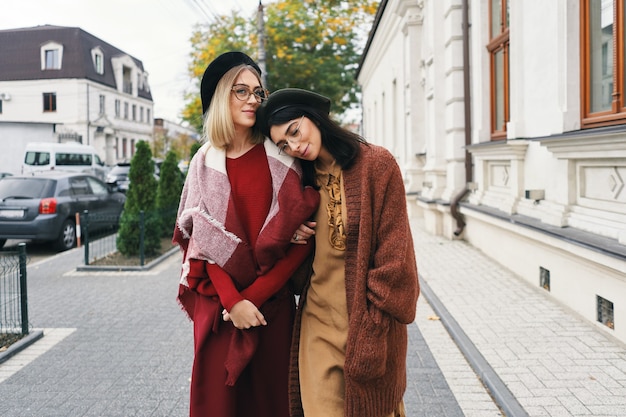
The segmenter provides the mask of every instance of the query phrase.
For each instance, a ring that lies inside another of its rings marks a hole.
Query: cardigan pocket
[[[353,328],[356,334],[349,336],[350,344],[347,348],[346,353],[345,367],[344,371],[347,376],[352,378],[357,381],[361,382],[381,377],[385,374],[387,361],[388,349],[388,337],[389,327],[388,318],[381,312],[375,309],[374,316],[378,315],[378,318],[372,317],[372,313],[368,312],[360,316],[360,319]]]

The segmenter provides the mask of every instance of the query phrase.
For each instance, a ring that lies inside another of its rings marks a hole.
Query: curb
[[[420,285],[421,291],[434,311],[440,318],[442,323],[455,343],[496,403],[507,417],[529,417],[527,413],[495,371],[483,356],[463,330],[429,286],[425,280],[420,277]]]
[[[172,255],[179,252],[181,250],[177,245],[167,252],[145,265],[141,266],[103,265],[84,265],[76,267],[76,271],[116,271],[120,272],[125,271],[145,271],[149,270],[159,264]]]
[[[26,336],[21,339],[17,342],[10,345],[6,351],[0,353],[0,364],[6,361],[16,354],[28,347],[38,340],[42,338],[44,334],[42,330],[37,330],[31,332]]]

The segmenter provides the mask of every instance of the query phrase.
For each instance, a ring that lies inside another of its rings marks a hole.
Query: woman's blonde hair
[[[232,68],[224,74],[224,75],[219,81],[209,107],[205,115],[203,127],[203,141],[208,141],[217,148],[222,149],[226,149],[231,143],[235,134],[235,129],[232,114],[230,108],[231,90],[235,82],[243,70],[248,70],[255,75],[260,84],[262,84],[261,78],[257,71],[251,66],[243,64]],[[256,144],[264,142],[265,138],[255,123],[252,129],[252,142]]]

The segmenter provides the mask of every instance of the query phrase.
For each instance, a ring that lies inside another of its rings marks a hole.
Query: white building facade
[[[141,62],[116,48],[80,29],[45,25],[39,27],[0,31],[0,51],[3,57],[0,67],[0,133],[3,123],[20,124],[44,123],[55,125],[53,138],[42,137],[40,141],[54,141],[59,142],[74,141],[94,146],[107,165],[132,158],[135,145],[140,140],[151,142],[153,133],[153,103],[148,80],[148,75]],[[0,141],[16,141],[24,148],[26,135],[3,136]]]
[[[410,200],[415,214],[424,218],[427,231],[453,239],[463,238],[534,286],[538,286],[607,332],[626,342],[626,75],[626,7],[623,0],[523,0],[382,0],[358,74],[363,94],[363,131],[367,139],[391,149],[405,173],[407,191],[418,195]]]

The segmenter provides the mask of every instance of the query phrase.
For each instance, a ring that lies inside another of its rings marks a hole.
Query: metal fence
[[[119,216],[112,220],[103,215],[96,215],[85,210],[80,216],[80,228],[77,227],[77,231],[80,241],[84,248],[84,264],[88,265],[97,259],[103,258],[117,250],[116,242],[117,238],[117,227],[98,230],[94,229],[93,224],[119,222]]]
[[[0,334],[11,335],[19,334],[26,336],[29,332],[28,305],[27,296],[27,279],[26,266],[27,260],[25,243],[20,243],[16,251],[0,251]]]
[[[105,218],[91,214],[86,211],[80,215],[80,228],[81,240],[84,247],[84,265],[89,265],[96,260],[104,258],[118,251],[117,245],[118,229],[99,230],[96,234],[93,230],[92,224],[106,220]],[[144,266],[146,257],[144,245],[144,237],[148,214],[141,210],[132,221],[136,222],[138,237],[138,260],[140,266]],[[178,208],[160,209],[149,213],[161,219],[175,217]]]

